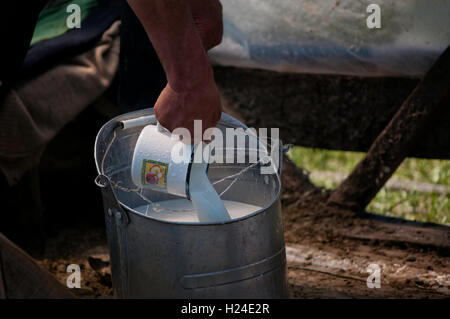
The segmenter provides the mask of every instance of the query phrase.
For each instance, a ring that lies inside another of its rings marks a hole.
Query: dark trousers
[[[9,87],[18,79],[22,64],[29,47],[39,13],[44,7],[48,0],[35,0],[25,3],[22,1],[9,1],[0,5],[0,38],[2,42],[0,45],[0,93],[5,91]]]
[[[142,25],[128,4],[124,1],[122,13],[121,38],[120,67],[119,74],[120,78],[119,91],[119,108],[122,113],[149,107],[153,107],[161,91],[167,83],[164,71],[157,55]]]

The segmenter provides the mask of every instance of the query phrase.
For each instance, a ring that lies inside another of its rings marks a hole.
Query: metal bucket
[[[173,195],[150,190],[130,191],[134,186],[130,174],[131,159],[137,138],[144,125],[155,120],[152,108],[122,115],[111,120],[102,127],[97,136],[95,148],[95,159],[99,175],[95,182],[102,188],[108,242],[110,253],[113,287],[116,296],[126,298],[287,298],[285,248],[279,195],[281,188],[279,174],[260,174],[259,164],[246,170],[230,187],[231,180],[214,186],[219,193],[226,191],[222,198],[257,205],[263,208],[249,215],[225,223],[211,224],[171,222],[158,220],[132,209],[146,203],[144,197],[154,202],[177,198]],[[212,183],[240,171],[246,164],[213,164],[209,168],[208,177]],[[218,126],[223,130],[228,127],[246,127],[229,115],[223,114]],[[137,126],[120,129],[121,122],[136,118]]]

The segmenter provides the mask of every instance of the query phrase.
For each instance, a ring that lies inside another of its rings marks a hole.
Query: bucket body
[[[127,298],[287,298],[285,249],[280,200],[279,199],[281,186],[278,174],[260,175],[257,167],[249,169],[227,190],[229,183],[215,185],[218,192],[227,191],[222,198],[260,206],[261,209],[252,214],[223,223],[214,224],[171,222],[159,220],[138,212],[134,208],[144,203],[139,195],[134,192],[124,191],[125,186],[132,186],[130,167],[135,144],[143,125],[112,134],[119,125],[120,121],[147,116],[151,118],[154,112],[148,109],[122,115],[110,121],[102,128],[97,136],[95,154],[99,176],[96,181],[102,190],[109,250],[111,261],[113,285],[116,296]],[[242,169],[242,164],[217,164],[211,163],[208,172],[208,177],[211,181],[220,180]],[[174,195],[145,189],[145,196],[155,202],[176,198]],[[224,114],[219,124],[225,127],[245,127],[243,124]],[[110,144],[112,137],[120,147],[116,150]],[[107,150],[112,154],[106,159],[104,155]]]

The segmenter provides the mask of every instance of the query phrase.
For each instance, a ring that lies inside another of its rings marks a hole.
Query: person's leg
[[[160,93],[167,83],[164,71],[157,55],[142,25],[125,0],[122,11],[121,37],[119,77],[119,111],[123,113],[145,108],[153,107]]]
[[[34,252],[40,252],[43,247],[44,230],[40,192],[38,168],[34,167],[27,172],[16,185],[10,187],[4,174],[0,171],[0,193],[4,196],[2,201],[3,209],[1,216],[0,231],[15,242]],[[20,80],[19,75],[32,38],[39,14],[49,0],[34,0],[29,2],[19,1],[5,1],[0,3],[0,37],[1,41],[0,60],[0,108],[2,108],[3,98],[16,81]],[[12,120],[9,118],[1,118],[2,121]]]
[[[17,1],[8,1],[0,3],[0,38],[2,42],[1,46],[0,65],[0,93],[10,87],[17,78],[29,47],[36,23],[40,12],[49,0],[34,0],[29,2]]]

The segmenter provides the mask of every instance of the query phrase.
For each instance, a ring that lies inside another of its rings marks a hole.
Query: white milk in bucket
[[[209,153],[202,150],[210,147],[204,143],[191,147],[181,143],[177,137],[173,136],[163,128],[153,125],[147,125],[141,132],[134,151],[132,163],[132,180],[138,187],[170,193],[184,198],[162,201],[133,208],[137,211],[154,218],[167,221],[196,223],[211,223],[224,222],[251,214],[262,208],[261,207],[227,200],[222,201],[207,177],[208,160],[202,156],[198,157],[194,155]],[[180,149],[184,147],[182,154],[183,161],[175,160],[173,153],[174,148]],[[203,159],[200,163],[193,161],[193,157]]]
[[[178,222],[197,223],[202,222],[191,201],[184,199],[174,199],[156,203],[152,205],[142,205],[133,209],[143,214],[160,220]],[[227,200],[222,200],[223,203],[231,219],[235,219],[243,217],[253,213],[262,208],[261,207],[253,205]]]

